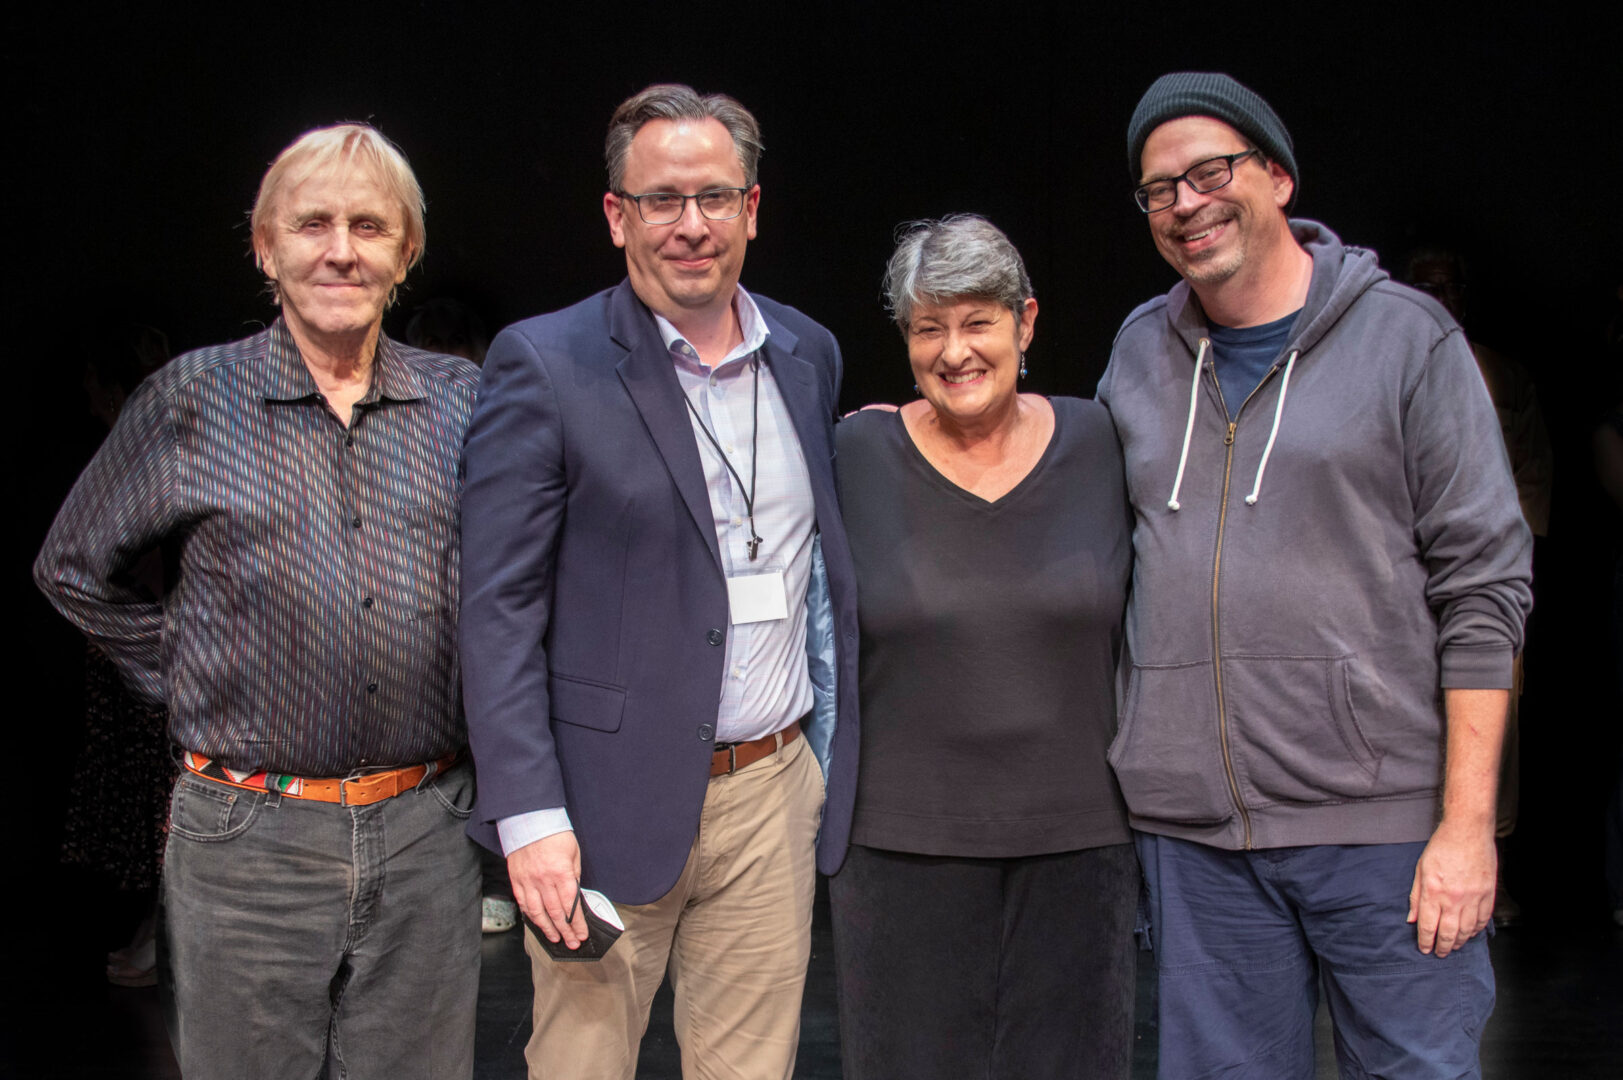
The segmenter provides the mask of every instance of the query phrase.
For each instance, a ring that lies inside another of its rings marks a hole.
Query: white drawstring
[[[1300,354],[1300,350],[1293,350],[1286,365],[1271,431],[1256,474],[1253,490],[1245,498],[1245,504],[1253,506],[1258,502],[1264,474],[1277,437],[1294,362]]]
[[[1178,467],[1172,492],[1167,505],[1170,510],[1175,512],[1182,509],[1178,497],[1185,471],[1196,413],[1200,375],[1206,353],[1209,347],[1209,339],[1203,336],[1199,342],[1194,373],[1191,383],[1187,422]]]

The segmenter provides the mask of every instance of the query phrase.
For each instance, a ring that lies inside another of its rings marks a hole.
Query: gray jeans
[[[473,800],[472,768],[464,763],[402,795],[365,807],[352,808],[236,788],[183,772],[174,789],[160,909],[160,967],[176,1056],[187,1079],[308,1077],[355,1078],[470,1078],[480,960],[479,871],[476,849],[463,833]]]

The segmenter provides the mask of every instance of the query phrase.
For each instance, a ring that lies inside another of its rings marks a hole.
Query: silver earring
[[[1022,351],[1020,359],[1020,363],[1018,375],[1019,379],[1023,380],[1028,376],[1028,372],[1025,355]]]

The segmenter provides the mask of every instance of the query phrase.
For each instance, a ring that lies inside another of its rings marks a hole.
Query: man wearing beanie
[[[1111,759],[1129,805],[1149,886],[1160,986],[1160,1076],[1313,1077],[1313,1018],[1323,975],[1342,1076],[1477,1077],[1477,1045],[1494,996],[1485,936],[1494,898],[1494,782],[1513,663],[1530,603],[1530,547],[1491,403],[1460,329],[1430,297],[1390,282],[1371,252],[1346,246],[1322,224],[1285,216],[1300,183],[1291,137],[1267,101],[1225,74],[1173,73],[1157,80],[1138,104],[1128,130],[1129,167],[1155,246],[1183,280],[1127,317],[1097,395],[1113,414],[1124,448],[1135,521],[1135,577],[1127,630],[1132,667]]]

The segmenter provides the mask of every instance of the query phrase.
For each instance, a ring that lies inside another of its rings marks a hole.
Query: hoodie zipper
[[[1253,850],[1251,819],[1238,790],[1229,742],[1228,721],[1221,666],[1221,636],[1219,616],[1219,587],[1234,444],[1238,421],[1246,406],[1268,382],[1280,366],[1276,362],[1242,402],[1230,420],[1214,363],[1210,367],[1211,377],[1224,411],[1227,424],[1224,440],[1225,458],[1217,537],[1212,578],[1211,624],[1212,630],[1215,690],[1217,698],[1220,742],[1225,773],[1233,803],[1241,817],[1244,834],[1244,849]]]

